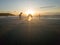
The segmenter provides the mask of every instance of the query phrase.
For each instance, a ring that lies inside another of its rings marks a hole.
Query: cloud
[[[42,6],[44,7],[39,7],[42,8],[55,8],[57,6]]]

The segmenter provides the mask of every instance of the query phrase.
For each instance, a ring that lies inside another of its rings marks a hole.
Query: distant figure
[[[19,19],[21,19],[22,13],[22,11],[19,15]]]
[[[34,17],[30,14],[28,14],[28,18],[31,17],[31,18]]]
[[[40,13],[39,15],[39,20],[40,18]]]

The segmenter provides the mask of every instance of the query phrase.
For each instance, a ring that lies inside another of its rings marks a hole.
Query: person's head
[[[22,13],[23,12],[19,13],[22,14]]]
[[[31,16],[33,15],[29,14],[27,14]]]

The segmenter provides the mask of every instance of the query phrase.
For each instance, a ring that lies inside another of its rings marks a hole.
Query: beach
[[[60,18],[55,18],[51,17],[53,18],[45,17],[39,17],[41,18],[37,17],[33,17],[30,21],[26,18],[19,19],[19,17],[17,16],[1,16],[0,19],[0,45],[59,45],[60,43]]]

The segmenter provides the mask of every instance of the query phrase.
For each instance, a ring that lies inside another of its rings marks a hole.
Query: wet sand
[[[31,22],[30,20],[29,22],[28,19],[24,18],[20,20],[18,17],[1,17],[0,20],[0,45],[60,45],[60,18],[40,18],[40,19],[37,17],[32,18]]]

